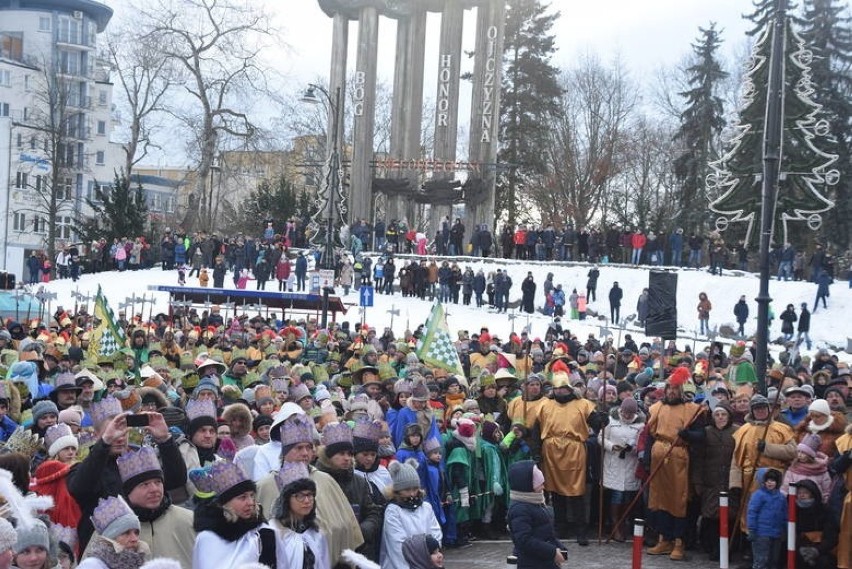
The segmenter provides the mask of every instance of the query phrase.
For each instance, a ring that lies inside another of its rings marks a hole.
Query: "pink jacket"
[[[781,492],[785,495],[790,484],[797,483],[803,480],[808,479],[814,482],[819,489],[822,495],[822,502],[827,504],[831,489],[832,483],[831,478],[828,472],[828,458],[825,454],[818,452],[814,462],[810,463],[805,463],[795,460],[786,471],[782,483]]]

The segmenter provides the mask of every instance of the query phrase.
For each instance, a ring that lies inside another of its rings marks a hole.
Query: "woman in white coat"
[[[190,476],[196,487],[196,496],[203,496],[194,513],[193,527],[197,533],[193,554],[193,569],[220,569],[224,567],[238,567],[244,564],[259,562],[271,567],[276,565],[275,531],[266,523],[256,498],[256,487],[237,464],[226,461],[218,461],[207,468],[192,471]]]
[[[86,548],[85,557],[78,566],[78,569],[138,569],[145,563],[150,551],[148,545],[139,539],[140,529],[140,520],[121,496],[101,499],[91,518],[97,533]]]
[[[403,555],[403,544],[408,537],[418,534],[429,534],[440,544],[442,540],[442,530],[429,502],[424,500],[424,492],[421,488],[416,459],[410,458],[405,463],[393,462],[388,466],[393,482],[393,491],[392,500],[386,508],[382,535],[380,560],[382,569],[410,569]]]
[[[311,479],[307,465],[301,462],[288,462],[284,461],[277,477],[281,487],[281,492],[274,505],[274,518],[270,523],[278,535],[276,552],[277,560],[277,569],[331,569],[327,539],[320,531],[316,518],[316,484]]]
[[[607,491],[610,517],[612,523],[616,523],[623,515],[639,488],[639,482],[635,473],[638,462],[637,446],[638,438],[644,426],[645,416],[639,411],[637,401],[630,397],[622,401],[621,406],[610,411],[611,419],[604,432],[603,486]],[[623,528],[615,527],[612,538],[619,542],[624,540]]]

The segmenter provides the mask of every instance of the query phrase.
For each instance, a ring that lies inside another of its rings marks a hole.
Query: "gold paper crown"
[[[219,496],[238,485],[249,480],[240,466],[228,461],[222,460],[214,463],[210,469],[210,476],[213,482],[212,486],[215,493]]]
[[[156,472],[163,473],[155,450],[152,447],[144,446],[135,451],[130,451],[123,454],[117,458],[116,463],[123,483],[139,475],[150,472]]]
[[[6,453],[19,453],[25,455],[31,459],[42,446],[42,439],[36,434],[19,426],[2,446],[2,450]]]
[[[204,400],[192,399],[187,402],[185,410],[188,420],[191,421],[200,417],[210,417],[214,419],[216,418],[216,407],[214,402],[209,400]]]
[[[307,465],[302,462],[284,462],[279,470],[276,474],[276,482],[278,483],[278,487],[282,490],[294,482],[304,479],[309,479],[310,477],[309,471]]]

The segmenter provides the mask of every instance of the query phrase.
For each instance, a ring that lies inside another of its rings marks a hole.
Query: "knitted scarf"
[[[537,505],[544,505],[545,501],[544,492],[527,492],[512,490],[510,490],[510,501],[514,501]]]
[[[133,551],[124,549],[117,543],[101,536],[97,536],[90,544],[84,557],[93,557],[102,561],[111,569],[138,569],[146,562],[146,558],[150,550],[146,543],[140,541],[138,551]]]

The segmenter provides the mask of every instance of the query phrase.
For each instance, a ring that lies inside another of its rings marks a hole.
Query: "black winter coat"
[[[552,569],[558,567],[554,560],[557,549],[565,549],[556,537],[553,514],[544,504],[539,505],[512,500],[507,513],[507,520],[514,547],[518,569]],[[510,489],[525,491],[531,485],[525,478],[531,479],[532,461],[516,463],[509,473]],[[518,480],[519,470],[524,470],[521,474],[523,481]],[[530,464],[528,468],[516,466]],[[525,474],[528,469],[530,474]]]
[[[89,455],[81,462],[72,466],[67,478],[67,488],[80,507],[81,517],[78,527],[78,534],[80,547],[83,551],[90,540],[94,529],[90,518],[100,498],[122,495],[122,483],[116,462],[116,457],[110,455],[110,446],[100,440],[91,447]],[[166,492],[185,486],[187,479],[187,467],[173,438],[164,443],[158,445],[159,454],[164,477],[164,488]]]

